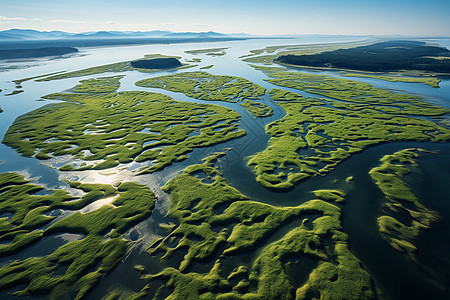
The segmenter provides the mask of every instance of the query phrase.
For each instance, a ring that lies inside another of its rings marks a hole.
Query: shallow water
[[[197,71],[204,66],[213,65],[207,72],[219,75],[230,75],[243,77],[267,89],[280,88],[265,81],[268,77],[263,73],[255,70],[238,58],[250,50],[275,45],[301,44],[350,41],[358,39],[327,38],[309,38],[294,40],[260,40],[168,45],[149,45],[87,48],[81,49],[80,54],[61,59],[14,63],[19,69],[4,70],[0,74],[0,105],[4,111],[0,116],[0,138],[2,139],[7,129],[18,116],[55,101],[36,101],[46,94],[70,89],[80,80],[92,77],[116,75],[112,73],[46,82],[27,81],[22,83],[23,93],[10,96],[4,96],[17,88],[12,80],[65,70],[74,70],[92,66],[139,58],[146,54],[157,53],[182,56],[183,60],[197,57],[202,59],[198,66],[180,71],[165,71],[153,73],[124,72],[119,91],[137,90],[163,93],[179,101],[203,103],[225,106],[238,112],[243,117],[238,126],[248,131],[246,136],[210,147],[196,149],[188,154],[189,158],[153,174],[134,176],[132,172],[137,167],[135,163],[121,165],[111,170],[101,171],[60,172],[35,159],[23,157],[5,145],[0,144],[0,172],[13,171],[23,174],[29,179],[50,188],[69,188],[62,180],[79,180],[85,182],[112,183],[121,180],[131,180],[149,186],[159,199],[151,217],[128,231],[124,237],[136,242],[128,254],[114,271],[103,279],[90,295],[88,299],[99,299],[114,288],[120,287],[127,290],[138,291],[145,285],[138,272],[133,269],[134,264],[145,265],[146,271],[154,273],[168,265],[142,251],[153,241],[167,233],[157,225],[170,220],[164,216],[168,207],[168,195],[161,191],[161,187],[188,165],[200,163],[204,157],[228,147],[233,148],[221,160],[220,167],[228,182],[251,199],[280,206],[296,206],[313,198],[311,192],[316,189],[337,188],[347,191],[347,202],[343,207],[343,222],[345,230],[349,235],[352,250],[372,276],[376,284],[383,292],[386,299],[402,299],[445,298],[449,293],[450,259],[446,251],[449,247],[450,221],[449,182],[450,176],[450,145],[427,143],[395,143],[373,146],[341,163],[334,171],[323,177],[315,177],[302,183],[291,191],[281,193],[268,191],[257,183],[253,174],[246,166],[246,157],[266,148],[269,137],[265,133],[264,126],[283,117],[286,113],[265,95],[261,101],[274,110],[274,115],[267,118],[253,118],[240,104],[218,101],[204,101],[191,98],[179,93],[135,86],[135,82],[146,78],[188,71]],[[439,154],[423,154],[419,160],[421,173],[415,173],[407,178],[415,183],[414,190],[426,206],[439,211],[444,219],[420,236],[419,245],[420,253],[418,257],[421,267],[393,249],[379,235],[376,223],[380,210],[381,194],[369,177],[368,171],[379,163],[381,157],[407,147],[420,147],[431,150],[439,150]],[[372,84],[376,87],[424,96],[427,102],[450,108],[450,80],[443,80],[438,89],[421,84],[391,82],[368,78],[342,77]],[[15,256],[0,258],[0,264],[4,265],[15,258],[44,255],[67,242],[68,238],[50,236]],[[185,54],[183,50],[214,48],[228,47],[226,55],[214,57],[202,54]],[[263,245],[255,251],[228,259],[229,268],[244,263],[250,265]],[[310,270],[313,266],[307,263],[292,272],[299,283],[304,282],[306,272],[296,270]],[[274,240],[299,223],[292,221],[283,226],[268,241]],[[340,73],[336,71],[301,71],[340,77]],[[85,208],[86,212],[112,200],[106,199],[101,203],[95,203]],[[344,181],[351,174],[355,178],[350,184]],[[198,265],[193,270],[201,271],[206,267]],[[298,92],[303,95],[315,96],[304,92]],[[5,67],[6,63],[0,63],[0,67]],[[280,87],[286,90],[299,91]]]

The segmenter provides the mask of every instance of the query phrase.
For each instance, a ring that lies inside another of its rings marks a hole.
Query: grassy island
[[[204,54],[212,56],[221,56],[226,54],[226,50],[230,48],[226,47],[224,48],[215,48],[205,49],[191,50],[183,51],[187,54],[197,55],[198,54]]]
[[[209,66],[207,66],[201,67],[199,68],[203,70],[212,68],[214,65],[207,65]]]
[[[47,191],[42,187],[29,182],[21,175],[13,173],[1,173],[0,178],[0,215],[10,214],[10,217],[0,217],[0,252],[3,257],[22,251],[31,245],[42,242],[51,237],[69,235],[75,237],[47,255],[17,260],[0,268],[0,291],[17,286],[14,296],[41,295],[50,295],[50,299],[63,299],[68,297],[76,299],[83,299],[100,279],[111,272],[125,254],[130,242],[121,236],[133,226],[149,217],[153,209],[156,199],[150,188],[131,182],[120,183],[115,186],[103,184],[85,184],[70,182],[71,187],[85,192],[83,197],[75,197],[62,190]],[[87,209],[97,201],[105,203],[98,208]],[[67,212],[83,209],[83,210],[69,214]],[[38,195],[42,191],[49,192],[43,195]]]
[[[177,220],[179,224],[169,235],[153,244],[148,251],[153,255],[163,252],[162,260],[169,261],[180,252],[184,255],[179,265],[168,267],[155,274],[148,274],[142,277],[150,283],[135,298],[148,297],[149,288],[155,280],[162,280],[167,283],[157,290],[156,296],[161,295],[167,287],[167,299],[308,299],[312,297],[327,299],[375,299],[375,293],[370,277],[349,249],[347,235],[343,232],[341,222],[341,211],[335,202],[341,202],[344,195],[341,191],[331,190],[321,190],[315,192],[316,199],[308,201],[296,207],[279,207],[252,201],[230,186],[215,167],[215,162],[224,154],[220,153],[205,159],[205,164],[189,166],[184,172],[168,182],[164,189],[171,194],[171,203],[168,216]],[[279,239],[266,243],[269,237],[283,226],[294,220],[299,220],[299,226],[291,229]],[[295,283],[295,276],[291,272],[302,260],[311,261],[311,267],[300,271],[305,277],[303,282]],[[245,264],[228,262],[235,256],[254,251],[256,258]],[[209,266],[205,271],[199,273],[192,271],[191,267],[200,264]]]
[[[136,82],[137,86],[157,88],[162,88],[170,91],[181,92],[190,97],[202,100],[215,101],[221,101],[236,102],[245,99],[257,99],[265,93],[265,89],[243,78],[231,76],[217,75],[213,75],[206,72],[185,72],[177,74],[161,76],[147,79]]]
[[[44,98],[63,100],[64,102],[45,106],[19,117],[8,130],[2,142],[16,149],[23,155],[44,160],[56,156],[69,155],[75,160],[59,168],[64,171],[94,169],[104,169],[114,167],[122,163],[152,161],[141,173],[154,172],[186,158],[186,154],[196,148],[209,146],[245,135],[245,131],[238,128],[239,114],[227,108],[213,105],[180,102],[161,94],[145,92],[110,92],[118,86],[119,76],[85,80],[74,89],[74,93],[59,93],[48,95]]]
[[[275,62],[293,65],[303,66],[333,68],[380,72],[406,70],[416,70],[425,72],[446,73],[450,73],[450,51],[444,47],[440,47],[432,45],[428,45],[424,42],[416,41],[389,40],[369,45],[356,47],[347,49],[340,49],[333,51],[329,51],[311,55],[293,55],[291,54],[278,56]]]
[[[271,64],[280,56],[285,55],[309,55],[316,54],[328,51],[332,51],[340,49],[346,49],[351,48],[357,46],[361,46],[371,44],[375,41],[371,40],[365,40],[363,41],[352,42],[334,43],[317,44],[297,45],[291,45],[271,46],[261,49],[250,50],[251,54],[242,56],[240,57],[246,62],[256,63]]]
[[[416,83],[420,83],[428,85],[435,88],[439,88],[440,79],[435,77],[418,77],[396,76],[390,76],[373,74],[357,73],[349,73],[343,72],[342,76],[351,77],[372,78],[387,81],[395,82]]]
[[[268,106],[262,103],[257,102],[249,100],[245,100],[242,104],[241,102],[240,105],[247,109],[252,116],[257,117],[267,117],[273,115],[273,110]]]
[[[143,61],[162,58],[166,59],[168,58],[179,59],[182,57],[169,56],[158,54],[148,54],[144,58],[132,61],[127,61],[115,63],[99,66],[93,67],[71,72],[66,72],[46,77],[39,79],[35,81],[47,81],[63,79],[70,78],[74,78],[82,76],[95,75],[107,72],[123,72],[136,70],[142,72],[156,72],[162,70],[158,68],[153,69],[133,67],[132,65],[137,63],[139,65],[138,61]],[[193,67],[192,65],[185,65],[180,67],[175,67],[172,69],[180,69],[184,68]],[[43,76],[39,76],[35,78],[42,77]]]
[[[417,166],[416,160],[419,156],[418,152],[423,150],[411,148],[399,151],[391,155],[386,155],[380,160],[381,164],[377,167],[373,168],[369,173],[373,180],[377,185],[386,197],[383,206],[386,213],[378,218],[378,222],[379,230],[383,237],[392,247],[401,252],[405,253],[414,259],[417,248],[414,244],[416,239],[422,231],[428,229],[432,223],[437,221],[441,218],[438,213],[425,207],[404,181],[402,178],[412,171],[408,168]]]
[[[449,112],[447,108],[438,107],[422,101],[419,97],[403,94],[397,94],[384,90],[375,88],[369,84],[319,75],[289,72],[281,72],[276,68],[257,67],[274,79],[266,80],[272,83],[329,97],[328,99],[320,98],[305,98],[296,93],[275,89],[268,93],[286,113],[285,117],[266,126],[266,133],[271,136],[267,149],[250,157],[248,164],[256,173],[258,182],[267,188],[275,190],[287,190],[308,177],[326,174],[345,159],[369,146],[392,141],[422,141],[445,142],[450,141],[450,130],[422,117],[442,115]]]

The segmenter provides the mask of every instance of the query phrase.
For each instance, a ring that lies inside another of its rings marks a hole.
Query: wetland
[[[276,64],[276,56],[290,52],[313,54],[370,45],[374,41],[339,38],[307,38],[295,40],[249,40],[186,45],[161,45],[79,49],[84,55],[55,60],[40,60],[36,65],[0,73],[1,86],[0,205],[0,295],[5,299],[394,299],[448,298],[449,257],[450,205],[447,200],[450,163],[450,80],[443,77],[413,77],[403,74],[343,73],[336,70],[314,70]],[[147,62],[155,59],[171,66],[147,67]],[[7,96],[19,88],[24,91]]]

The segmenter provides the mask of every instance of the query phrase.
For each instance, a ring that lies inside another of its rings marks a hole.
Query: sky
[[[58,30],[72,32],[79,32],[109,30],[134,31],[168,30],[177,32],[188,31],[213,31],[225,33],[246,33],[258,35],[307,34],[383,35],[450,36],[450,0],[378,0],[374,1],[360,0],[325,0],[321,1],[305,0],[220,0],[157,0],[84,0],[72,1],[50,0],[0,0],[0,30],[16,28],[46,31]]]

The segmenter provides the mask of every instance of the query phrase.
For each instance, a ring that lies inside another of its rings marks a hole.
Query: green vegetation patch
[[[267,149],[250,157],[248,163],[257,176],[257,181],[267,188],[277,190],[289,190],[301,181],[316,175],[325,175],[345,159],[371,145],[394,141],[422,141],[445,142],[450,140],[450,130],[442,127],[429,120],[407,116],[409,114],[416,116],[436,116],[446,113],[447,109],[428,104],[408,95],[394,94],[380,89],[376,97],[369,93],[368,87],[364,92],[364,85],[351,88],[352,82],[342,90],[340,86],[330,84],[336,79],[316,75],[312,75],[316,85],[313,92],[344,100],[348,98],[348,102],[314,98],[305,98],[295,93],[277,89],[270,90],[269,94],[278,105],[286,111],[286,116],[266,126],[266,133],[271,136]],[[276,81],[277,84],[292,87],[308,84],[309,74],[285,72],[286,77],[280,72],[269,75],[284,78]],[[392,96],[384,99],[385,92]]]
[[[4,95],[6,96],[11,96],[22,93],[23,92],[25,91],[23,90],[15,90],[7,94]]]
[[[194,62],[198,63],[202,61],[202,59],[200,58],[194,58],[190,59],[187,59],[186,62]]]
[[[367,71],[384,72],[406,70],[414,70],[422,72],[427,72],[450,73],[450,50],[433,45],[428,45],[424,42],[418,41],[389,40],[364,46],[354,47],[354,48],[323,52],[311,55],[282,55],[277,58],[276,62],[293,65],[326,68],[335,68]],[[448,59],[436,59],[433,57],[447,57]]]
[[[191,50],[183,51],[187,54],[197,55],[198,54],[204,54],[214,56],[221,56],[226,54],[226,49],[230,49],[227,47],[223,48],[215,48],[205,49]]]
[[[343,101],[369,105],[378,105],[377,109],[386,113],[423,116],[439,116],[449,112],[449,109],[436,106],[423,101],[424,99],[420,97],[411,95],[391,92],[387,90],[376,88],[369,84],[357,81],[331,77],[325,75],[321,75],[292,72],[273,72],[272,68],[265,69],[264,67],[259,67],[260,70],[265,70],[272,79],[266,80],[273,84],[285,87],[297,89]]]
[[[351,48],[357,46],[368,45],[374,42],[370,40],[365,40],[363,41],[352,42],[336,43],[315,44],[301,45],[291,45],[271,46],[261,49],[250,50],[251,54],[240,57],[246,62],[256,63],[271,64],[276,60],[279,56],[292,54],[293,55],[297,55],[316,54],[327,51],[332,51],[340,49],[346,49]]]
[[[83,191],[85,195],[81,197],[74,197],[62,190],[55,190],[42,196],[36,193],[46,190],[42,187],[29,183],[23,176],[13,173],[2,173],[0,177],[0,215],[10,214],[10,218],[6,217],[0,218],[0,238],[1,244],[0,249],[2,256],[16,253],[48,237],[68,233],[79,236],[78,240],[69,241],[48,255],[17,260],[0,268],[0,291],[14,287],[20,288],[12,294],[16,296],[35,295],[50,295],[51,299],[73,298],[78,299],[84,298],[100,279],[108,274],[120,261],[126,252],[129,242],[122,238],[122,234],[132,227],[150,216],[155,204],[156,198],[149,188],[132,182],[121,183],[115,187],[104,184],[83,184],[75,182],[69,183],[72,187]],[[56,214],[63,217],[63,210],[77,210],[88,207],[96,201],[106,201],[100,208],[70,214],[58,220]]]
[[[439,88],[440,79],[435,77],[417,77],[395,76],[391,76],[371,74],[355,73],[348,73],[344,72],[341,76],[351,77],[372,78],[387,81],[395,82],[416,83],[420,83],[428,85],[435,88]]]
[[[162,71],[159,69],[147,69],[135,68],[131,66],[132,61],[124,61],[126,62],[121,62],[99,66],[93,67],[71,72],[66,72],[64,73],[46,77],[36,80],[37,81],[47,81],[78,77],[83,76],[95,75],[107,72],[113,72],[113,73],[130,71],[137,70],[141,72],[153,72]],[[158,54],[151,54],[143,56],[145,57],[138,60],[145,60],[157,58],[173,58],[180,59],[180,57],[174,56],[169,56]],[[182,69],[188,67],[194,67],[190,65],[185,65],[174,69]]]
[[[402,178],[411,172],[409,167],[417,167],[416,159],[419,157],[418,152],[423,151],[420,149],[411,148],[399,151],[391,155],[386,155],[380,160],[381,164],[377,167],[370,170],[369,174],[385,196],[384,206],[386,214],[379,217],[378,222],[379,230],[385,240],[395,249],[408,255],[414,259],[417,249],[414,243],[416,239],[422,231],[428,229],[432,223],[437,221],[441,218],[438,213],[425,207],[404,181]]]
[[[213,67],[215,65],[210,65],[206,66],[199,68],[203,70],[205,69],[209,69]]]
[[[265,93],[265,89],[243,78],[231,76],[217,75],[213,75],[206,72],[185,72],[182,73],[157,77],[146,79],[136,82],[137,86],[156,88],[161,88],[175,92],[181,92],[190,97],[202,100],[215,101],[221,101],[236,102],[245,99],[257,99]]]
[[[123,163],[152,161],[151,165],[140,171],[142,173],[153,172],[187,158],[186,154],[196,148],[209,146],[245,135],[245,130],[239,129],[237,122],[240,118],[239,114],[227,108],[213,105],[180,102],[162,94],[145,92],[89,93],[59,93],[48,95],[45,99],[57,99],[65,102],[44,106],[20,117],[10,126],[2,142],[16,149],[24,156],[45,159],[68,154],[74,161],[61,167],[62,171],[111,168]],[[104,78],[83,82],[81,86],[89,84],[83,91],[97,90],[98,80],[110,80]],[[92,89],[90,83],[96,83]],[[114,78],[113,82],[119,79]]]
[[[341,191],[323,190],[315,192],[317,199],[308,201],[296,207],[278,207],[249,200],[237,190],[228,185],[220,172],[214,167],[214,163],[224,154],[220,153],[206,159],[204,164],[189,166],[184,172],[168,182],[164,189],[170,193],[171,201],[168,216],[177,220],[179,224],[170,234],[150,247],[149,252],[153,255],[163,251],[162,260],[169,261],[180,253],[185,253],[179,266],[164,268],[160,273],[143,276],[151,285],[153,280],[164,280],[171,293],[166,299],[295,299],[309,299],[313,296],[324,299],[374,299],[374,291],[368,274],[349,250],[347,236],[342,230],[340,208],[334,204],[335,200],[341,201],[344,195]],[[290,260],[299,262],[303,260],[313,260],[311,270],[303,269],[303,275],[309,275],[304,283],[294,284],[295,275],[290,273]],[[248,261],[248,265],[228,265],[227,259],[241,253],[252,252],[257,253],[254,261]],[[297,219],[300,225],[290,230],[278,240],[265,244],[269,237],[287,223]],[[192,272],[189,267],[197,263],[206,264],[211,267],[203,273]],[[147,296],[149,285],[136,296],[143,297]]]
[[[257,117],[267,117],[273,115],[273,110],[268,106],[262,103],[257,102],[249,100],[245,100],[242,104],[241,102],[240,105],[247,109],[252,116]]]
[[[72,92],[81,93],[107,93],[115,91],[120,87],[120,80],[124,76],[114,76],[110,77],[93,78],[85,80],[81,80],[79,85],[72,89]]]
[[[58,74],[63,72],[55,72],[46,74],[42,75],[39,75],[31,77],[24,78],[11,81],[14,82],[17,86],[17,88],[21,88],[21,84],[24,82],[31,80],[45,77],[49,77],[49,76]]]

